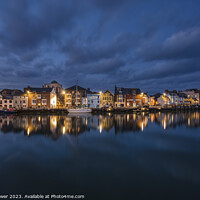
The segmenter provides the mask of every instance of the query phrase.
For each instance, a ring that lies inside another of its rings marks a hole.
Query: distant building
[[[101,107],[114,107],[114,95],[111,91],[107,90],[103,93],[102,92],[101,99]]]
[[[101,104],[101,94],[99,93],[95,93],[91,94],[87,94],[87,104],[89,108],[100,108]]]
[[[10,95],[14,96],[15,95],[19,95],[23,93],[21,90],[15,89],[3,89],[1,92],[2,95]]]
[[[162,106],[168,106],[166,105],[174,106],[183,105],[185,104],[185,100],[187,97],[184,93],[180,92],[178,92],[175,90],[171,91],[165,90],[165,93],[158,98],[158,104],[160,104]]]
[[[56,93],[60,93],[64,91],[63,90],[62,85],[58,83],[58,82],[54,80],[53,82],[52,80],[52,82],[48,84],[48,83],[43,85],[43,88],[55,88]]]
[[[57,104],[57,100],[55,88],[36,88],[26,87],[28,88],[24,88],[24,92],[27,93],[28,97],[28,108],[56,108]]]
[[[184,91],[181,92],[185,94],[186,94],[188,99],[192,99],[191,98],[195,100],[196,99],[197,104],[200,104],[200,90],[196,89],[188,89]]]

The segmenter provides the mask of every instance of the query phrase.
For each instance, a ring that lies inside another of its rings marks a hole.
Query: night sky
[[[132,0],[128,1],[122,0],[38,0],[31,1],[27,0],[1,0],[0,6],[0,89],[7,88],[17,88],[22,89],[28,85],[39,87],[46,83],[56,80],[62,84],[64,88],[72,86],[78,79],[81,86],[97,91],[109,89],[113,91],[115,86],[140,88],[142,91],[152,93],[161,92],[165,89],[173,89],[200,88],[200,0]]]

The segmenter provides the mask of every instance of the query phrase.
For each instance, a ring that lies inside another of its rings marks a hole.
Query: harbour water
[[[85,195],[85,199],[199,199],[200,195],[199,189],[200,181],[200,112],[168,113],[160,113],[119,114],[93,115],[89,114],[77,115],[62,115],[58,116],[50,115],[36,115],[38,116],[25,115],[17,116],[13,115],[0,117],[0,194],[80,194]]]

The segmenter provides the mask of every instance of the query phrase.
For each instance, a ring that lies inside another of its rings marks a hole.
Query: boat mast
[[[78,81],[77,79],[76,86],[76,98],[75,103],[76,101],[75,105],[77,106],[77,97],[78,85]]]

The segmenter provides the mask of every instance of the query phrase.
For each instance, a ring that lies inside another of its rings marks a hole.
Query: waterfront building
[[[57,98],[55,88],[31,88],[30,86],[26,88],[24,88],[24,92],[27,93],[28,97],[28,108],[46,108],[44,109],[51,108],[56,108],[57,106]]]
[[[158,104],[158,100],[157,99],[163,94],[160,93],[158,93],[154,95],[150,95],[149,98],[149,106],[156,106]]]
[[[180,92],[179,93],[175,90],[171,91],[165,90],[165,93],[158,98],[158,103],[162,106],[174,106],[185,105],[185,101],[187,97],[184,93]]]
[[[75,107],[75,106],[79,107],[83,106],[83,104],[85,100],[84,98],[87,98],[87,94],[92,94],[92,92],[89,87],[86,89],[80,86],[76,85],[73,86],[65,89],[65,101],[66,107],[71,108],[71,107]]]
[[[90,108],[100,108],[101,104],[101,93],[94,93],[92,94],[87,94],[87,106]]]
[[[20,90],[3,89],[1,94],[0,97],[0,109],[9,109],[13,108],[17,109],[28,108],[28,98],[26,94],[22,94],[24,93]]]
[[[180,105],[184,105],[184,101],[187,96],[183,93],[179,92],[179,94],[176,90],[170,91],[166,90],[164,94],[166,95],[164,96],[168,96],[170,100],[169,103],[171,105],[176,105],[176,106]]]
[[[126,101],[126,97],[127,93],[125,89],[126,88],[116,87],[115,85],[115,107],[125,107]],[[131,97],[128,97],[129,100]],[[132,103],[133,105],[133,102]]]
[[[72,106],[72,93],[69,91],[65,91],[65,105],[67,108],[71,108]]]
[[[187,99],[187,95],[185,93],[179,92],[178,95],[178,104],[181,105],[185,105],[185,100]]]
[[[13,107],[13,96],[12,95],[0,95],[1,96],[0,99],[0,100],[2,104],[0,104],[1,105],[1,109],[3,109],[7,110],[8,109],[12,109]]]
[[[57,101],[57,108],[65,108],[65,91],[63,90],[62,92],[56,93]]]
[[[170,104],[170,98],[169,97],[165,95],[165,92],[164,94],[157,98],[157,101],[160,106],[164,107],[165,106],[169,106]]]
[[[56,107],[59,108],[64,108],[65,106],[65,90],[63,90],[62,85],[58,83],[58,82],[54,80],[53,82],[52,80],[52,82],[48,84],[44,84],[43,87],[44,88],[54,88],[56,92],[56,96],[57,102],[56,100],[57,104]]]
[[[88,107],[87,101],[87,97],[83,97],[81,98],[82,102],[82,107]]]
[[[196,89],[186,89],[186,90],[182,92],[182,93],[186,94],[188,99],[191,99],[191,97],[194,101],[194,103],[199,104],[200,104],[200,99],[199,101],[200,97],[200,90]],[[195,100],[196,98],[196,102]]]
[[[149,102],[148,94],[146,93],[141,92],[140,94],[136,94],[136,98],[135,103],[136,101],[136,106],[147,106]]]
[[[136,88],[128,88],[116,87],[115,85],[115,107],[133,107],[140,106],[148,104],[148,95],[146,93],[142,93],[140,89]]]
[[[103,93],[102,92],[101,99],[101,107],[114,107],[114,95],[111,91],[107,90]]]
[[[198,99],[190,97],[186,97],[188,98],[185,98],[184,103],[184,105],[190,106],[194,105],[198,105],[198,101],[199,103]]]
[[[15,95],[13,97],[13,107],[18,110],[21,109],[28,109],[28,94],[26,93],[21,93],[23,94]]]

